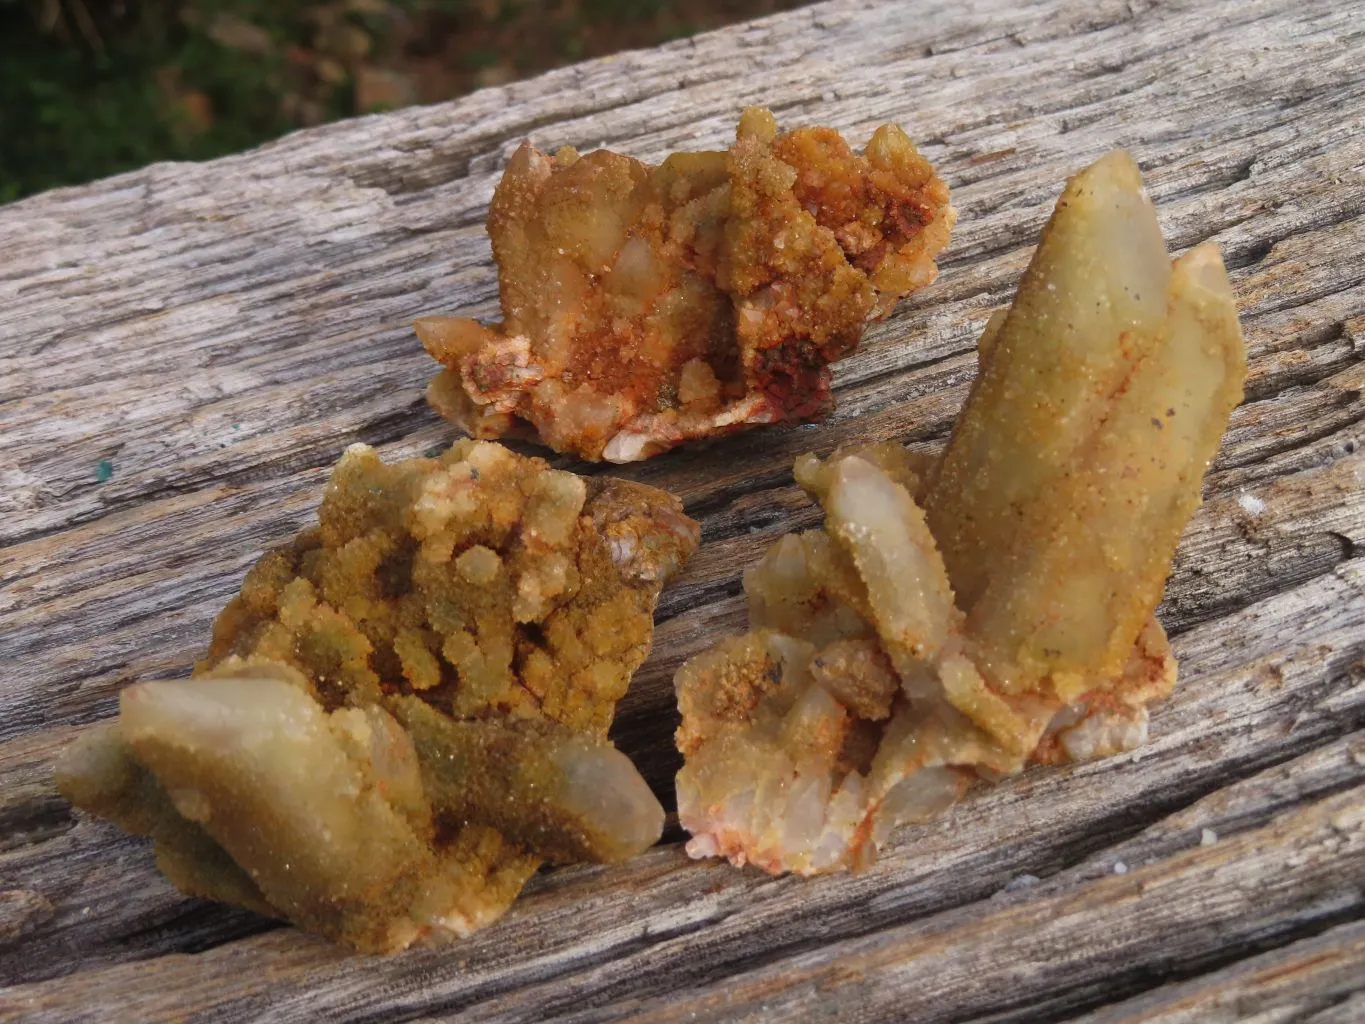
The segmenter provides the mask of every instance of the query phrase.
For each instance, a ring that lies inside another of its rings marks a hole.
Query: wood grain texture
[[[0,987],[0,1018],[20,1020],[823,1020],[1180,1022],[1365,1020],[1365,261],[1365,22],[1354,0],[834,2],[678,43],[585,64],[446,104],[329,125],[208,165],[164,165],[0,208]],[[676,149],[721,147],[746,103],[769,104],[784,124],[831,123],[860,143],[882,121],[900,121],[950,182],[961,218],[938,283],[899,307],[836,372],[838,411],[824,424],[755,434],[612,471],[677,491],[704,526],[704,547],[661,604],[655,650],[622,705],[614,735],[671,807],[672,672],[682,659],[744,624],[739,575],[775,537],[818,518],[790,479],[795,454],[889,436],[932,450],[942,445],[975,369],[974,338],[991,311],[1007,301],[1065,177],[1116,144],[1138,157],[1172,249],[1219,241],[1231,270],[1251,355],[1250,381],[1182,546],[1161,612],[1182,662],[1181,687],[1154,715],[1150,745],[1130,757],[1026,775],[974,795],[941,823],[906,829],[865,874],[799,881],[686,860],[677,835],[628,865],[541,873],[506,919],[467,942],[383,959],[356,958],[249,914],[182,898],[156,873],[146,844],[67,808],[51,784],[51,760],[85,725],[110,715],[127,681],[186,673],[249,563],[312,517],[329,467],[348,443],[367,440],[391,458],[423,452],[453,438],[421,397],[433,369],[408,326],[419,313],[492,314],[496,281],[481,220],[503,161],[519,141],[619,149],[649,160]]]
[[[1365,1017],[1365,1003],[1359,992],[1361,975],[1365,975],[1365,924],[1356,921],[1269,953],[1235,963],[1230,967],[1186,982],[1165,987],[1083,1017],[1084,1024],[1226,1024],[1251,1019],[1268,1021],[1358,1021]]]

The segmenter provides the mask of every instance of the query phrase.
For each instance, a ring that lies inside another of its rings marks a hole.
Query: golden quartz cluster
[[[744,578],[752,631],[688,662],[676,676],[682,719],[677,742],[687,761],[677,780],[679,819],[692,834],[690,853],[807,874],[861,865],[897,823],[927,819],[955,801],[973,779],[1013,774],[1031,761],[1058,762],[1105,756],[1144,742],[1148,703],[1169,693],[1177,672],[1164,632],[1154,616],[1181,532],[1200,501],[1202,477],[1242,391],[1246,360],[1230,286],[1215,246],[1203,245],[1171,263],[1135,164],[1116,152],[1069,182],[1009,310],[992,317],[980,339],[978,376],[941,461],[918,459],[895,443],[801,458],[795,466],[796,481],[824,507],[824,529],[783,537]]]
[[[980,372],[944,454],[933,459],[890,441],[797,460],[795,479],[824,509],[824,528],[782,537],[745,576],[751,630],[692,659],[678,671],[678,810],[691,853],[803,875],[863,866],[896,825],[940,813],[974,781],[1132,748],[1146,737],[1148,704],[1171,691],[1177,668],[1154,609],[1246,372],[1231,290],[1216,248],[1201,245],[1172,263],[1132,159],[1114,152],[1069,182],[1010,308],[991,318],[980,341]],[[57,766],[60,789],[73,802],[153,840],[160,868],[183,891],[251,908],[370,952],[466,934],[500,916],[542,862],[621,861],[658,840],[665,811],[628,759],[605,739],[615,707],[649,650],[658,595],[699,543],[699,531],[675,497],[649,486],[567,472],[485,440],[460,440],[444,455],[386,464],[366,445],[351,446],[334,470],[313,528],[261,557],[219,619],[192,680],[139,682],[123,691],[118,719],[83,736]],[[831,407],[829,363],[854,349],[866,322],[933,278],[954,217],[946,187],[899,127],[882,126],[858,155],[830,128],[779,132],[767,111],[748,110],[729,152],[676,154],[656,168],[613,153],[517,151],[493,199],[488,226],[500,272],[503,323],[427,317],[417,332],[444,368],[430,390],[433,404],[478,439],[524,434],[591,460],[629,461],[752,425],[816,418]]]
[[[215,624],[210,650],[190,681],[143,682],[123,690],[118,721],[84,737],[59,766],[59,784],[71,801],[155,840],[160,867],[182,890],[279,916],[365,951],[393,951],[418,940],[464,935],[501,915],[543,861],[620,861],[654,844],[665,813],[630,761],[605,740],[615,705],[649,650],[657,595],[698,543],[698,530],[674,497],[654,488],[613,480],[589,481],[487,442],[461,441],[440,457],[385,464],[364,444],[351,447],[332,473],[315,527],[260,559]]]
[[[868,319],[887,315],[898,299],[936,279],[935,255],[947,244],[955,216],[947,187],[898,126],[883,125],[860,156],[833,129],[814,127],[779,133],[771,112],[746,109],[729,152],[676,153],[656,167],[604,149],[582,156],[568,148],[548,156],[525,144],[515,153],[493,198],[487,226],[498,265],[503,323],[487,328],[468,318],[430,317],[417,322],[418,337],[446,368],[429,390],[434,408],[476,437],[536,436],[555,450],[618,463],[641,460],[682,443],[760,425],[820,418],[832,408],[829,364],[855,350]]]

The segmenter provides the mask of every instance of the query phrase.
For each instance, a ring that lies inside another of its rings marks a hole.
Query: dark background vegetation
[[[205,159],[255,146],[292,129],[357,114],[442,100],[585,58],[653,44],[799,5],[801,0],[202,0],[0,0],[0,203],[60,185],[80,183],[163,159]]]

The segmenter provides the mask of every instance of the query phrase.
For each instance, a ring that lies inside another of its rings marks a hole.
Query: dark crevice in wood
[[[721,487],[687,504],[685,510],[689,516],[705,524],[713,517],[727,509],[736,501],[752,494],[790,484],[792,480],[790,464],[780,469],[771,469],[738,483]]]
[[[0,806],[0,854],[28,846],[38,845],[67,833],[76,824],[71,805],[52,792],[38,794]]]
[[[511,987],[504,982],[493,982],[477,993],[467,993],[460,999],[433,1001],[415,1009],[395,1012],[392,1008],[365,1008],[347,1016],[348,1024],[407,1024],[412,1021],[427,1020],[434,1014],[465,1013],[485,1002],[507,993]],[[686,938],[723,922],[729,914],[701,922],[693,921],[643,934],[635,941],[615,945],[607,955],[586,957],[560,970],[553,970],[537,977],[535,982],[540,984],[595,967],[603,963],[641,953],[664,943]],[[602,1004],[599,1000],[590,998],[585,1000],[575,999],[542,1019],[549,1022],[562,1011],[588,1009]]]
[[[116,658],[104,662],[93,656],[81,670],[63,678],[62,689],[75,690],[82,681],[103,678],[126,668],[128,663]],[[41,647],[44,638],[40,637],[37,644],[29,636],[17,635],[11,643],[0,637],[0,656],[7,656],[11,654],[17,658],[32,654],[35,647]],[[167,610],[160,608],[151,608],[145,611],[126,614],[119,622],[120,629],[136,629],[144,624],[155,623],[165,617]],[[90,628],[77,627],[69,629],[68,635],[71,640],[98,643],[100,637],[98,627]],[[14,722],[12,726],[9,722],[0,724],[0,741],[20,735],[35,723]],[[156,673],[139,674],[144,679],[154,678]]]
[[[1358,414],[1341,419],[1324,420],[1320,416],[1317,421],[1279,445],[1269,444],[1245,458],[1219,458],[1212,469],[1217,472],[1248,468],[1265,462],[1272,458],[1305,448],[1316,442],[1339,432],[1365,423],[1365,408],[1362,404],[1362,391],[1352,389],[1339,392],[1331,406],[1336,410],[1360,410]]]
[[[1274,248],[1281,243],[1332,229],[1359,219],[1365,209],[1365,192],[1357,205],[1336,209],[1327,204],[1316,209],[1325,212],[1321,218],[1294,225],[1292,230],[1273,232],[1262,238],[1249,239],[1246,243],[1219,242],[1226,268],[1233,273],[1261,264]],[[1254,311],[1240,310],[1243,321],[1254,321],[1271,313],[1280,313],[1309,305],[1325,296],[1345,292],[1359,285],[1365,276],[1343,281],[1334,280],[1328,291],[1295,290],[1283,305],[1258,306]],[[1250,214],[1228,222],[1209,226],[1215,229],[1190,240],[1169,239],[1173,246],[1193,245],[1246,223],[1256,221],[1261,214]]]
[[[1229,271],[1237,271],[1258,265],[1269,255],[1279,241],[1291,236],[1286,235],[1278,237],[1269,236],[1254,240],[1244,246],[1224,246],[1222,249],[1225,265]]]
[[[703,545],[712,545],[728,540],[765,533],[781,528],[782,533],[795,532],[809,527],[809,522],[819,519],[815,512],[816,505],[810,503],[811,515],[802,515],[805,509],[794,511],[770,502],[767,506],[755,505],[745,510],[743,514],[718,514],[706,520],[703,530]],[[759,497],[763,492],[755,492],[745,497]]]
[[[245,910],[186,897],[165,907],[161,912],[142,916],[142,925],[121,934],[103,935],[98,945],[88,945],[60,931],[46,936],[42,925],[25,937],[23,945],[6,960],[0,960],[0,986],[28,984],[59,979],[76,970],[89,970],[124,963],[136,963],[170,955],[195,955],[288,926]],[[65,929],[80,928],[79,922],[66,922]]]
[[[702,606],[740,595],[743,591],[742,577],[735,577],[676,593],[666,590],[656,610],[655,619],[656,627],[665,623],[677,616]]]
[[[1291,1024],[1328,1024],[1323,1017],[1328,1017],[1342,1024],[1350,1024],[1352,1017],[1335,1015],[1334,1011],[1345,1008],[1356,1010],[1353,1016],[1357,1020],[1365,1011],[1365,1005],[1354,1007],[1350,1004],[1357,1003],[1365,990],[1365,984],[1359,990],[1323,999],[1320,1004],[1312,1008],[1313,1017],[1291,1022]]]
[[[0,744],[8,743],[28,733],[54,724],[47,716],[45,707],[62,695],[79,691],[80,684],[88,680],[107,680],[115,690],[134,679],[119,673],[127,667],[127,662],[114,657],[104,663],[88,663],[72,669],[69,675],[64,675],[59,686],[54,686],[47,693],[27,695],[21,690],[0,689],[4,702],[0,707]],[[63,716],[61,724],[87,724],[109,715],[118,698],[112,694],[81,714]],[[23,646],[16,643],[13,649],[13,660],[17,661],[29,652],[26,640]],[[0,647],[0,654],[11,657]]]
[[[1327,531],[1327,535],[1341,546],[1343,554],[1342,561],[1351,559],[1362,553],[1361,546],[1355,543],[1350,537],[1335,531]]]
[[[1206,476],[1206,494],[1230,494],[1295,476],[1299,473],[1328,467],[1338,459],[1355,453],[1360,445],[1353,428],[1358,421],[1347,421],[1327,426],[1322,434],[1314,440],[1285,451],[1253,457],[1243,465],[1226,468],[1216,465]]]
[[[41,713],[30,713],[35,710],[21,701],[16,703],[7,703],[0,708],[7,719],[12,719],[13,723],[0,728],[0,744],[10,742],[40,728],[53,724],[45,720]],[[55,724],[82,726],[93,725],[112,717],[117,708],[117,690],[122,687],[115,685],[113,694],[94,701],[88,706],[73,708],[61,716],[60,722]]]
[[[886,385],[911,373],[928,373],[962,358],[965,354],[976,350],[976,333],[965,335],[961,346],[952,350],[917,359],[912,355],[909,361],[843,379],[834,390],[836,405],[832,418],[832,422],[840,422],[839,406],[854,401],[858,395]],[[907,317],[887,323],[885,330],[889,332],[899,328],[902,339],[907,338],[916,327]],[[1013,295],[1012,291],[1000,301],[984,308],[993,309],[1006,304]],[[974,298],[979,295],[992,295],[988,290],[964,298]],[[974,377],[977,369],[974,363],[969,373]]]
[[[676,812],[676,794],[674,788],[674,779],[683,762],[682,757],[674,745],[674,733],[681,720],[675,706],[660,709],[652,708],[646,713],[621,713],[614,722],[609,733],[610,740],[631,759],[667,812]]]
[[[1228,967],[1241,961],[1315,937],[1335,927],[1365,919],[1365,905],[1358,903],[1335,909],[1324,907],[1319,914],[1258,935],[1242,943],[1213,948],[1204,956],[1183,960],[1170,960],[1112,972],[1101,984],[1091,983],[1071,989],[1062,986],[1048,991],[1045,1003],[1035,999],[1008,1006],[984,1016],[977,1014],[945,1019],[945,1024],[1064,1024],[1080,1015],[1170,984],[1174,984]]]
[[[1261,588],[1249,588],[1228,599],[1220,601],[1197,602],[1187,598],[1167,596],[1157,610],[1157,615],[1169,637],[1173,639],[1199,626],[1240,612],[1259,602],[1308,584],[1330,574],[1351,557],[1351,550],[1336,543],[1330,543],[1330,550],[1320,551],[1317,557],[1301,559],[1294,567],[1294,571],[1275,576],[1274,585]],[[1334,539],[1341,536],[1325,531],[1318,535]],[[1300,542],[1300,551],[1305,544]]]
[[[284,923],[230,906],[191,899],[178,907],[174,913],[154,923],[118,938],[117,947],[134,953],[133,959],[145,959],[151,956],[172,954],[189,955],[199,954],[239,940],[288,926]]]
[[[1285,350],[1279,347],[1265,351],[1250,361],[1251,376],[1245,389],[1243,405],[1272,400],[1292,388],[1306,388],[1320,384],[1365,359],[1365,352],[1356,351],[1347,334],[1346,321],[1315,324],[1297,335],[1293,351],[1306,354],[1337,345],[1340,351],[1319,362],[1309,359],[1283,366],[1278,358]],[[1259,366],[1264,361],[1276,368],[1277,372],[1258,376]]]
[[[1265,361],[1275,367],[1277,372],[1257,376],[1259,359],[1253,361],[1251,367],[1252,374],[1247,384],[1243,406],[1275,401],[1291,391],[1307,393],[1310,389],[1329,381],[1346,369],[1360,362],[1360,356],[1344,348],[1333,356],[1316,363],[1309,360],[1282,366],[1272,353]],[[1262,461],[1294,448],[1305,447],[1329,433],[1342,429],[1343,423],[1332,423],[1318,437],[1305,440],[1302,445],[1296,437],[1291,447],[1273,452],[1259,452],[1251,462],[1219,464],[1218,469],[1240,468]],[[1331,338],[1325,345],[1306,345],[1298,351],[1311,352],[1316,348],[1325,348],[1338,338]],[[1337,402],[1338,406],[1349,406],[1353,392],[1345,390],[1342,395],[1345,400]]]

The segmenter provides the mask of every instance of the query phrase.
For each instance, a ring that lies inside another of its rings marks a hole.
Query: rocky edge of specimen
[[[630,762],[605,739],[615,705],[650,648],[653,610],[661,588],[695,548],[700,534],[675,497],[653,488],[616,480],[587,480],[487,442],[462,441],[440,457],[385,464],[366,445],[351,446],[333,471],[315,527],[260,558],[215,624],[211,646],[192,680],[144,682],[123,690],[118,719],[79,740],[58,764],[58,785],[71,802],[155,840],[158,865],[181,890],[280,917],[364,951],[394,951],[417,941],[464,935],[500,916],[542,861],[620,861],[656,842],[664,811]]]
[[[992,317],[980,339],[978,376],[941,461],[916,457],[895,443],[801,458],[796,479],[824,507],[825,528],[781,538],[745,576],[751,631],[688,661],[675,676],[683,720],[676,737],[686,761],[677,778],[679,814],[693,857],[720,855],[774,872],[816,873],[864,865],[896,824],[927,819],[954,803],[974,779],[996,780],[1034,762],[1056,763],[1106,756],[1145,741],[1148,704],[1170,693],[1177,667],[1155,613],[1182,529],[1199,505],[1202,477],[1243,389],[1245,353],[1229,283],[1215,245],[1203,244],[1171,263],[1134,161],[1116,151],[1069,181],[1009,310]]]
[[[498,268],[503,323],[488,327],[456,317],[427,317],[415,324],[422,343],[445,366],[428,391],[433,407],[476,437],[535,436],[555,450],[615,462],[638,461],[691,439],[714,437],[751,426],[819,418],[832,408],[829,364],[853,351],[869,318],[887,315],[897,299],[935,280],[935,256],[947,243],[955,216],[946,186],[899,126],[883,125],[860,156],[832,128],[812,127],[779,133],[770,112],[750,107],[742,116],[730,151],[675,153],[657,167],[603,149],[582,156],[567,147],[549,156],[524,143],[513,156],[491,202],[487,226]]]

